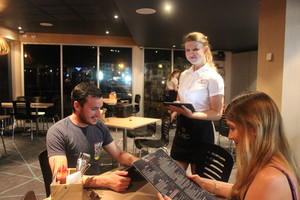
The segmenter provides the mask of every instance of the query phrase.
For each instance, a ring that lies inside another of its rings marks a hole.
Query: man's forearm
[[[128,166],[132,166],[132,163],[137,160],[139,159],[139,158],[132,155],[126,152],[122,152],[122,154],[118,157],[117,161],[123,165]]]

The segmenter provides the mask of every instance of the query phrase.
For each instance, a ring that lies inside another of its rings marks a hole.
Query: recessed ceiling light
[[[18,29],[21,30],[23,28],[19,26]]]
[[[156,13],[156,10],[151,8],[139,8],[141,9],[137,9],[136,11],[138,14],[142,14],[147,15],[148,14],[152,14]]]
[[[108,29],[106,32],[107,36],[109,33]]]
[[[51,23],[43,22],[39,24],[42,26],[50,27],[54,25]]]
[[[117,19],[118,19],[118,15],[114,15],[114,18]]]

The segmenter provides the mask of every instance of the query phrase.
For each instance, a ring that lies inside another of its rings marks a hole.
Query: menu
[[[149,154],[138,160],[133,163],[136,169],[145,177],[147,181],[155,187],[159,192],[167,195],[173,200],[216,200],[216,198],[196,184],[196,183],[187,177],[185,172],[163,149],[158,149],[156,152]]]

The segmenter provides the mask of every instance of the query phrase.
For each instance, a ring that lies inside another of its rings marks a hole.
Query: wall
[[[232,54],[231,78],[230,87],[231,87],[230,92],[230,98],[232,98],[244,91],[247,90],[255,90],[256,88],[257,74],[257,51],[250,51],[252,52],[236,53]]]
[[[298,159],[298,164],[300,165],[300,125],[300,105],[299,107],[300,97],[299,89],[300,81],[299,77],[300,71],[300,37],[299,39],[300,31],[300,25],[299,21],[300,17],[300,0],[288,0],[287,3],[286,22],[285,29],[286,31],[285,36],[283,72],[282,100],[282,104],[281,109],[287,135],[291,145],[295,152]]]
[[[282,89],[283,58],[284,50],[285,19],[286,7],[286,0],[260,0],[259,29],[258,52],[258,62],[257,85],[257,90],[263,91],[267,93],[272,97],[279,107],[281,107]],[[272,53],[272,60],[267,62],[266,58],[268,53]]]

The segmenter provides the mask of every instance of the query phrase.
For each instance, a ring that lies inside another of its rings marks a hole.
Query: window
[[[25,96],[30,97],[38,96],[45,97],[45,101],[49,102],[53,102],[54,99],[60,97],[60,45],[24,45],[24,74]]]
[[[145,116],[147,116],[148,108],[152,106],[159,107],[162,113],[165,107],[162,105],[163,99],[163,94],[165,90],[165,83],[171,70],[171,50],[163,50],[149,49],[145,49],[145,59],[144,70],[145,74],[144,79],[145,83],[144,94],[144,104]]]
[[[100,87],[103,92],[105,97],[109,97],[108,96],[110,92],[116,92],[117,98],[126,99],[132,99],[132,48],[108,47],[100,47],[100,71],[99,73]]]

